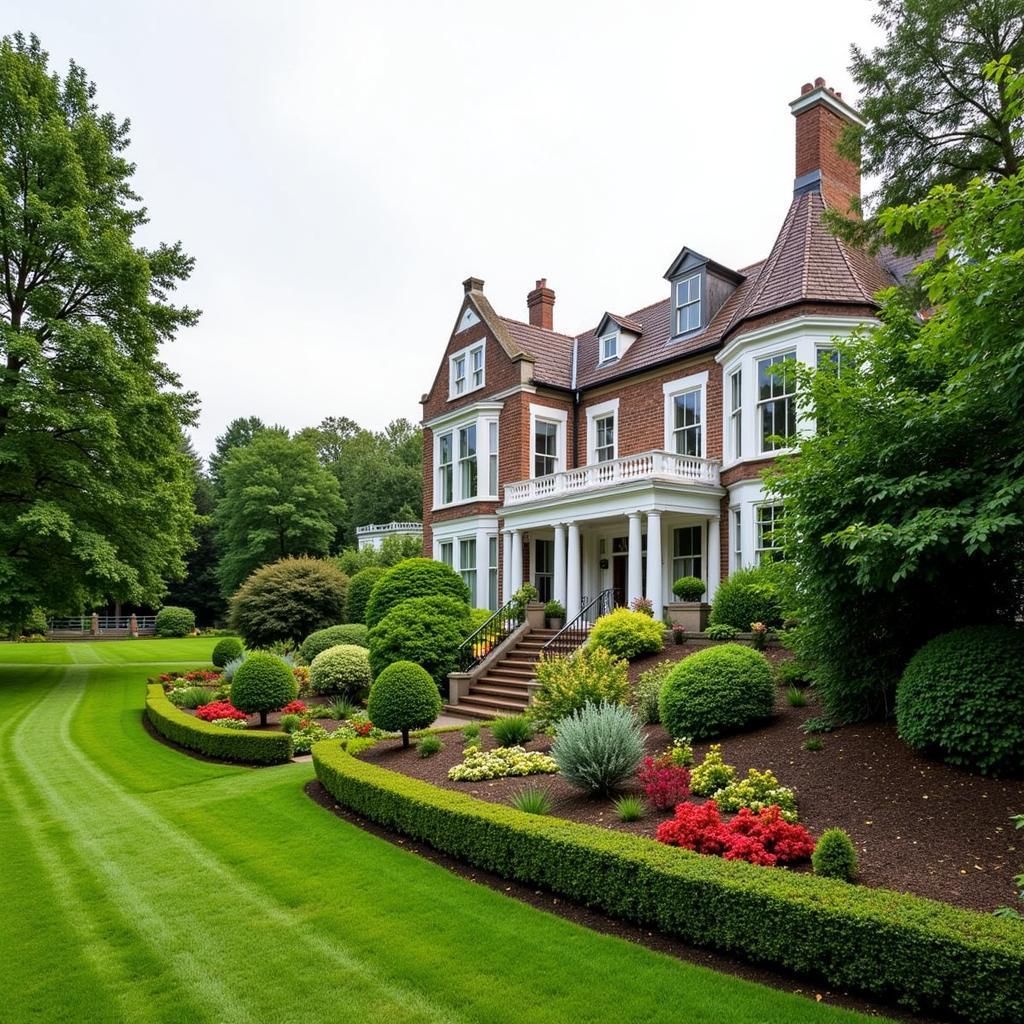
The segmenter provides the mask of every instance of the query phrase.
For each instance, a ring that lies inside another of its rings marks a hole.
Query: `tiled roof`
[[[537,381],[568,388],[572,386],[572,361],[574,341],[573,337],[548,330],[504,317],[498,317],[516,343],[534,359],[534,376]]]

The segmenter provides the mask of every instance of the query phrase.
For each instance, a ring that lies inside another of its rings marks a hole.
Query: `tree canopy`
[[[126,159],[130,125],[97,108],[94,87],[74,62],[63,77],[52,71],[38,40],[17,34],[0,40],[0,619],[15,619],[33,606],[70,611],[110,598],[139,603],[159,601],[166,580],[181,574],[193,520],[191,459],[181,446],[181,429],[194,421],[196,400],[159,359],[159,346],[196,321],[197,311],[171,303],[169,293],[190,274],[194,263],[177,242],[144,249],[134,237],[148,217],[131,185],[135,166]]]

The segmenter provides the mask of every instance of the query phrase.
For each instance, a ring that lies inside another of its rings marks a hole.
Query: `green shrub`
[[[814,683],[808,665],[795,657],[778,662],[775,668],[777,681],[780,685],[795,686],[802,689],[810,686]]]
[[[499,747],[521,746],[534,736],[533,722],[525,715],[515,715],[496,719],[492,728],[492,736]]]
[[[402,733],[403,746],[408,747],[410,730],[429,727],[441,712],[442,706],[436,685],[428,672],[420,666],[408,661],[397,661],[382,670],[371,687],[367,709],[370,719],[376,727],[389,731],[397,731]]]
[[[166,697],[160,684],[149,684],[147,692],[146,715],[153,728],[166,738],[186,748],[216,759],[249,764],[277,764],[287,762],[292,756],[291,736],[278,732],[236,731],[195,718],[174,707]]]
[[[662,723],[672,736],[701,739],[744,728],[771,715],[775,693],[775,687],[769,663],[762,654],[737,644],[727,644],[700,651],[679,662],[668,677],[662,689],[659,708]]]
[[[34,637],[43,637],[47,633],[48,627],[47,617],[45,613],[41,608],[35,607],[27,615],[21,625],[21,634],[25,636]]]
[[[1019,773],[1024,759],[1024,630],[1004,625],[963,627],[930,640],[912,658],[903,673],[896,690],[896,716],[900,737],[914,748],[936,754],[948,763],[995,775]]]
[[[167,696],[171,703],[178,707],[194,710],[212,702],[213,698],[211,690],[201,686],[193,686],[174,690]]]
[[[726,641],[731,640],[740,634],[741,630],[731,625],[724,623],[709,625],[704,632],[704,636],[710,640],[721,641]]]
[[[373,587],[366,607],[365,622],[372,629],[396,606],[411,598],[449,597],[465,605],[468,613],[469,591],[461,577],[450,566],[425,558],[409,558],[388,569],[377,581]]]
[[[665,660],[640,674],[633,693],[633,703],[638,717],[642,724],[649,725],[657,724],[660,720],[659,704],[660,694],[665,681],[676,665],[675,661]]]
[[[348,588],[346,611],[349,622],[353,624],[364,624],[366,609],[373,587],[386,571],[383,567],[374,565],[360,570],[350,577]]]
[[[544,614],[546,618],[565,619],[566,614],[566,610],[563,604],[556,600],[550,600],[544,606]]]
[[[462,736],[467,745],[479,744],[480,732],[480,727],[479,723],[471,722],[462,729]]]
[[[699,578],[691,576],[678,578],[673,584],[672,590],[675,596],[682,602],[696,602],[701,600],[706,590],[706,584]]]
[[[808,700],[806,693],[801,689],[794,685],[790,685],[787,689],[787,700],[791,707],[798,708],[807,706]]]
[[[342,721],[350,719],[353,715],[357,714],[359,710],[355,705],[345,698],[340,698],[333,701],[328,707],[329,717],[335,720]]]
[[[823,741],[818,737],[811,736],[807,738],[802,745],[803,749],[810,752],[815,752],[823,750],[824,745]]]
[[[328,627],[311,633],[302,643],[299,648],[299,654],[307,664],[311,664],[317,655],[331,647],[339,645],[354,645],[369,649],[368,628],[360,623],[351,623]]]
[[[767,565],[733,572],[727,579],[721,582],[715,594],[709,619],[710,624],[728,624],[743,632],[749,631],[753,622],[763,622],[768,628],[776,628],[782,625],[789,569],[782,563]]]
[[[241,656],[244,648],[240,639],[233,636],[220,639],[212,651],[211,662],[215,667],[223,669],[228,663]]]
[[[488,620],[495,614],[488,609],[474,608],[469,609],[469,623],[467,635],[471,634],[488,622]]]
[[[155,632],[158,637],[177,638],[189,636],[195,630],[195,615],[189,609],[175,606],[165,606],[158,611],[155,617]]]
[[[301,726],[291,734],[294,755],[309,754],[313,744],[329,738],[329,734],[322,726],[313,721],[309,721],[305,726]]]
[[[588,703],[624,703],[628,697],[628,664],[603,648],[586,646],[568,657],[540,658],[535,669],[539,686],[527,713],[539,726],[549,726],[581,710]]]
[[[832,828],[825,831],[817,842],[812,858],[812,865],[814,873],[819,876],[851,882],[858,876],[858,857],[851,839],[845,831],[839,828]]]
[[[371,682],[369,655],[366,649],[357,645],[339,644],[319,653],[310,664],[310,687],[314,693],[322,695],[341,694],[351,700],[364,698]]]
[[[619,608],[599,618],[590,632],[589,645],[605,649],[615,656],[629,660],[645,655],[655,654],[663,650],[665,629],[662,623],[641,612]]]
[[[523,813],[538,815],[547,815],[550,811],[552,803],[550,795],[546,790],[536,786],[528,786],[514,795],[509,802],[511,806]]]
[[[263,648],[279,642],[299,643],[312,632],[344,621],[347,579],[332,562],[317,558],[299,557],[283,559],[255,570],[243,583],[230,602],[230,625],[242,636],[248,648]]]
[[[413,597],[395,606],[369,632],[369,660],[375,678],[389,665],[401,661],[411,661],[425,669],[442,691],[446,692],[447,674],[456,667],[459,647],[469,634],[469,610],[466,604],[453,597]]]
[[[646,811],[646,803],[644,799],[634,794],[627,794],[616,799],[613,803],[619,820],[625,822],[634,822],[642,819]]]
[[[701,764],[692,769],[690,781],[690,790],[693,795],[708,797],[729,785],[735,780],[735,767],[725,763],[723,757],[720,744],[712,744],[709,750]]]
[[[442,741],[435,734],[428,734],[421,737],[417,744],[417,749],[418,755],[422,758],[426,758],[434,755],[443,749]]]
[[[280,725],[283,732],[290,734],[295,732],[301,725],[302,719],[300,715],[296,713],[291,713],[281,716]]]
[[[1024,1020],[1024,941],[1018,921],[1006,921],[922,898],[691,853],[608,828],[531,815],[401,775],[351,755],[361,744],[350,740],[347,750],[335,741],[318,745],[313,753],[317,778],[339,803],[355,813],[474,866],[687,942],[720,950],[849,990],[962,1017],[975,1024]]]
[[[232,703],[238,709],[248,714],[260,713],[261,725],[266,725],[268,713],[279,709],[296,697],[298,688],[292,672],[282,659],[275,655],[263,652],[254,652],[249,654],[236,671],[232,683]]]
[[[644,738],[639,722],[630,708],[615,704],[588,704],[580,711],[558,722],[556,736],[550,752],[564,778],[572,785],[598,795],[607,795],[633,775],[644,754]]]

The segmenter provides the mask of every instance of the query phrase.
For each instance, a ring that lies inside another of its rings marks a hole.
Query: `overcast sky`
[[[793,122],[787,103],[816,75],[855,99],[848,73],[849,43],[877,41],[866,0],[811,6],[804,2],[525,2],[354,2],[179,0],[175,3],[37,0],[30,5],[5,4],[4,31],[36,32],[62,72],[72,56],[97,84],[99,106],[131,121],[137,187],[151,213],[145,241],[181,239],[198,264],[179,298],[204,310],[199,326],[183,333],[164,355],[203,403],[195,442],[205,455],[230,418],[253,414],[294,429],[344,414],[375,430],[397,416],[417,420],[458,310],[464,277],[478,276],[499,313],[526,320],[525,294],[542,275],[556,291],[555,328],[572,334],[594,326],[605,309],[627,314],[668,294],[661,276],[683,244],[734,268],[766,256],[790,200],[793,173]]]

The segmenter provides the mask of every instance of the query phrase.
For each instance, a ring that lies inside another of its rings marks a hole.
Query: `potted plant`
[[[679,625],[687,632],[701,633],[705,629],[710,611],[710,606],[702,601],[706,588],[704,581],[696,577],[690,576],[677,579],[671,588],[678,601],[668,604],[669,617],[673,625]]]
[[[559,630],[562,629],[565,623],[565,609],[563,605],[556,600],[549,600],[544,607],[544,612],[548,628]]]

